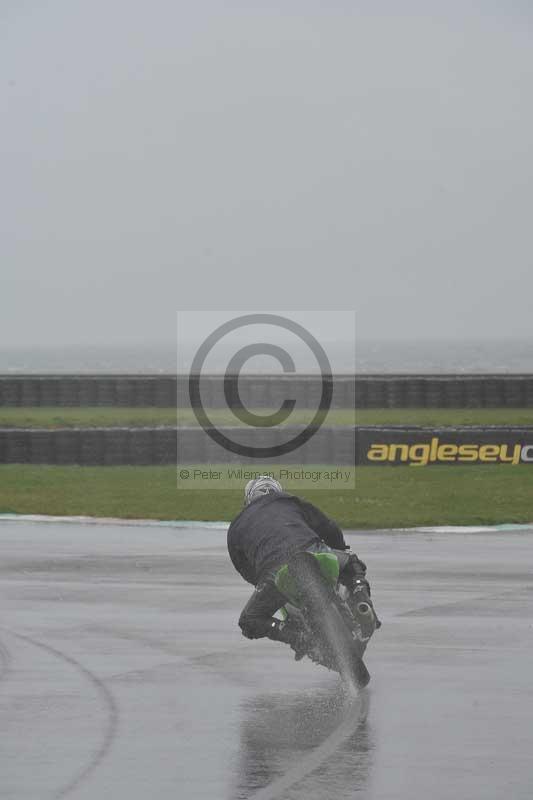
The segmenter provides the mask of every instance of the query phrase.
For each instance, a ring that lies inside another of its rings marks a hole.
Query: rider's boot
[[[273,619],[272,624],[267,635],[271,640],[287,643],[292,648],[295,653],[295,660],[300,661],[306,653],[305,637],[302,630],[296,625],[288,621],[282,621],[277,619]]]

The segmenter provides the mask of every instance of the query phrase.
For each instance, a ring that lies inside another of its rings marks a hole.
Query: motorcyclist
[[[276,571],[298,553],[304,551],[317,552],[334,550],[338,552],[341,569],[339,580],[352,589],[355,582],[362,583],[370,597],[370,587],[365,578],[366,566],[355,554],[345,554],[349,548],[339,526],[311,503],[284,492],[280,483],[271,476],[263,475],[247,482],[244,493],[244,508],[231,523],[227,538],[228,552],[235,568],[245,580],[255,586],[255,590],[241,613],[238,623],[244,636],[251,639],[266,637],[287,643],[295,650],[297,659],[303,656],[304,646],[301,629],[274,618],[275,612],[286,603],[286,599],[278,590],[274,582]]]

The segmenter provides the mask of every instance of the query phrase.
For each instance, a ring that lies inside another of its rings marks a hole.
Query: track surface
[[[241,638],[235,622],[250,590],[233,571],[226,554],[224,531],[0,522],[0,796],[5,800],[61,798],[191,800],[366,798],[370,800],[476,800],[530,800],[533,781],[533,574],[533,531],[463,534],[374,532],[347,536],[353,548],[367,561],[377,607],[384,624],[369,647],[366,661],[373,676],[369,689],[353,699],[343,694],[336,676],[308,662],[295,663],[285,646],[265,641],[249,642]]]

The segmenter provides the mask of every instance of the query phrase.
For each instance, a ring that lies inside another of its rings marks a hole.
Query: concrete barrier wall
[[[420,467],[436,464],[459,465],[504,463],[510,465],[522,463],[533,464],[533,428],[452,428],[435,429],[411,427],[343,427],[329,428],[323,427],[303,446],[283,457],[271,458],[266,463],[311,464],[398,466],[404,464]],[[106,465],[196,464],[265,463],[257,458],[246,458],[229,452],[214,442],[199,428],[178,429],[172,428],[108,428],[104,429],[68,429],[54,430],[0,429],[0,463]],[[287,427],[282,430],[221,428],[227,436],[255,448],[280,444],[300,432],[302,427]]]
[[[354,408],[460,407],[465,408],[502,407],[533,407],[533,375],[462,375],[458,376],[406,375],[365,375],[361,376],[334,376],[332,408]],[[85,406],[162,407],[189,406],[188,381],[187,376],[109,375],[15,375],[0,375],[0,406]],[[294,398],[298,408],[317,408],[321,391],[321,382],[318,376],[301,376],[291,377],[260,375],[241,377],[238,382],[242,401],[249,408],[278,408],[286,398]],[[202,399],[208,408],[226,408],[223,387],[223,375],[202,377]]]

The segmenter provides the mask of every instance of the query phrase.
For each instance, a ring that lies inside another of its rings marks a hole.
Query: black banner
[[[511,466],[521,464],[533,464],[533,428],[490,427],[486,428],[468,427],[435,429],[414,427],[370,427],[357,429],[356,463],[360,465],[385,466],[396,466],[407,465],[415,467],[425,467],[435,465],[459,465],[506,464]]]
[[[324,465],[408,466],[416,468],[438,465],[455,466],[504,464],[510,467],[522,464],[533,464],[533,428],[481,427],[442,428],[398,427],[338,427],[321,427],[314,436],[301,447],[275,460],[279,464]],[[248,463],[259,467],[267,461],[261,458],[245,457],[229,452],[210,438],[202,428],[159,428],[101,428],[45,430],[17,429],[0,429],[0,463],[67,464],[95,465],[203,464]],[[301,429],[288,426],[274,429],[220,428],[233,437],[238,432],[242,441],[259,449],[278,444],[297,433]]]

